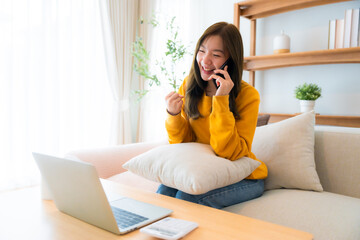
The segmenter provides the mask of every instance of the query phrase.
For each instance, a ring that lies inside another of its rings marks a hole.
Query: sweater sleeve
[[[253,138],[255,133],[258,113],[260,100],[260,97],[256,89],[247,84],[243,84],[242,89],[236,101],[237,109],[240,115],[240,118],[235,120],[233,114],[229,108],[229,96],[217,96],[213,97],[213,108],[210,117],[210,143],[216,154],[220,156],[231,160],[235,160],[245,156],[252,157],[251,148]]]
[[[181,113],[176,115],[175,116],[168,113],[167,118],[165,122],[165,126],[168,134],[168,140],[170,144],[180,143],[187,142],[193,142],[195,137],[186,114],[184,110],[184,104],[183,102]],[[185,89],[186,79],[185,79],[182,84],[179,90],[179,94],[185,96]]]

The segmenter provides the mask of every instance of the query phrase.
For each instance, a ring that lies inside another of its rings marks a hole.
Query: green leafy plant
[[[132,47],[131,52],[134,58],[134,61],[133,70],[141,76],[148,81],[149,86],[151,86],[155,83],[158,87],[160,84],[160,82],[156,75],[151,73],[150,69],[149,68],[150,54],[146,48],[142,38],[137,35],[134,42],[132,43]],[[148,92],[148,90],[137,90],[134,92],[136,96],[137,94],[138,100],[139,100],[143,98]],[[154,27],[155,27],[159,24],[158,23],[154,15],[153,16],[149,23],[150,24]],[[138,21],[140,25],[145,23],[144,18],[140,18],[139,21]]]
[[[175,18],[177,17],[173,17],[167,24],[166,28],[169,32],[170,36],[166,43],[166,49],[165,56],[161,60],[156,63],[160,68],[162,73],[174,91],[178,90],[179,86],[179,82],[183,81],[183,75],[185,75],[185,72],[183,72],[181,77],[177,77],[176,71],[177,63],[181,61],[188,52],[184,44],[180,41],[178,37],[179,29],[175,24]]]
[[[305,83],[301,85],[300,85],[295,88],[295,97],[300,100],[314,100],[318,99],[321,95],[321,89],[318,85],[311,83],[309,84]]]
[[[150,61],[150,53],[146,48],[142,38],[136,35],[136,39],[132,45],[132,54],[134,57],[134,61],[133,70],[145,79],[151,88],[153,85],[160,86],[162,82],[168,82],[174,91],[177,91],[184,77],[185,73],[179,74],[177,70],[179,63],[184,59],[185,55],[189,53],[184,45],[179,38],[179,27],[175,25],[175,21],[176,17],[172,17],[169,21],[166,22],[166,27],[168,38],[164,40],[166,45],[165,50],[160,60]],[[134,92],[137,97],[140,101],[150,90],[137,90]],[[148,23],[154,28],[159,26],[159,22],[156,15],[153,14],[152,18]],[[146,23],[144,19],[140,18],[139,23],[140,25]],[[167,81],[160,81],[165,80]]]

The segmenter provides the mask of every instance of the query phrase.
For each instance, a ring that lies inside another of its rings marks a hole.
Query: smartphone
[[[232,59],[230,58],[229,57],[219,69],[224,70],[225,66],[229,65],[228,66],[227,72],[228,71],[229,73],[232,63]],[[216,88],[219,88],[219,86],[217,86],[216,79],[214,78],[212,79],[214,84]],[[216,74],[216,75],[221,77],[224,78],[224,75],[219,73]]]

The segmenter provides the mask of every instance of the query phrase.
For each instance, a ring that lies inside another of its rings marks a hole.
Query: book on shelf
[[[345,9],[344,22],[344,29],[343,46],[344,48],[348,48],[350,47],[351,31],[351,27],[352,19],[353,9],[347,9],[346,11]]]
[[[358,8],[356,9],[352,9],[352,15],[351,30],[350,47],[355,47],[360,46],[360,18],[359,13],[360,9]]]
[[[360,46],[360,8],[350,9],[345,10],[344,19],[329,20],[328,48],[329,49],[334,49],[343,48],[356,47]]]
[[[335,34],[336,24],[336,20],[330,20],[329,23],[329,28],[328,45],[328,49],[335,49]]]
[[[335,47],[336,49],[341,48],[343,48],[344,44],[344,19],[336,19],[335,36]]]

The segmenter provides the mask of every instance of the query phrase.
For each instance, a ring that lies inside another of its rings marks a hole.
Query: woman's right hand
[[[166,103],[167,105],[167,109],[168,113],[172,115],[176,115],[180,113],[182,108],[183,101],[181,100],[185,97],[176,92],[170,92],[165,98]]]

